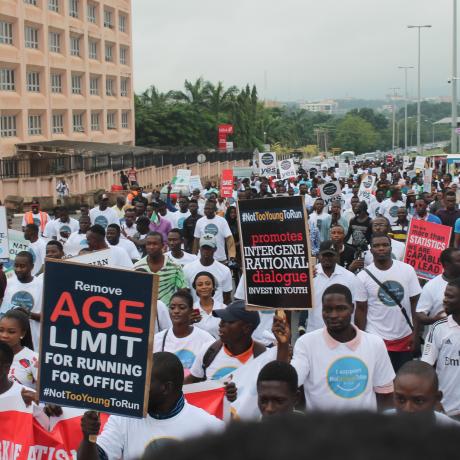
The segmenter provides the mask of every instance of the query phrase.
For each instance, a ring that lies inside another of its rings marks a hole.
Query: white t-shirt
[[[352,341],[345,343],[338,342],[329,335],[325,327],[304,335],[297,340],[294,349],[293,358],[291,363],[298,373],[298,384],[304,386],[307,410],[343,411],[352,410],[369,410],[373,411],[377,410],[376,393],[391,393],[393,389],[393,381],[395,374],[384,343],[382,339],[374,335],[356,329],[357,335]]]
[[[399,307],[377,283],[363,270],[357,276],[361,280],[362,284],[355,297],[356,302],[363,301],[367,301],[368,307],[366,329],[367,332],[373,333],[386,340],[395,340],[404,338],[410,335],[412,331],[406,321]],[[398,261],[393,261],[391,268],[387,270],[379,270],[373,263],[366,268],[383,284],[389,289],[400,302],[410,319],[412,318],[411,309],[410,298],[420,294],[421,288],[417,277],[413,267],[405,263]]]
[[[117,213],[113,209],[109,207],[102,211],[100,209],[98,205],[97,207],[93,208],[89,211],[89,215],[91,220],[91,224],[93,225],[97,224],[101,225],[105,230],[109,224],[115,224],[119,225],[120,223]]]
[[[157,300],[157,315],[155,323],[155,334],[168,328],[172,327],[172,324],[169,313],[169,309],[161,300]]]
[[[16,381],[23,385],[35,390],[36,386],[38,367],[38,354],[25,346],[19,353],[15,354],[13,362],[10,368],[10,371],[8,376],[11,381]]]
[[[180,360],[183,366],[185,375],[188,375],[197,355],[203,347],[209,347],[215,340],[209,333],[199,328],[193,327],[193,330],[191,334],[185,337],[181,338],[175,336],[172,328],[162,331],[155,335],[154,340],[154,352],[167,351],[175,354]],[[163,348],[163,341],[166,334],[166,337]]]
[[[109,246],[110,252],[111,250],[109,267],[118,268],[123,268],[130,269],[133,267],[133,263],[125,249],[121,247],[113,246]]]
[[[182,230],[185,219],[191,215],[190,211],[187,210],[184,214],[180,211],[176,211],[178,212],[171,213],[170,219],[169,219],[172,225],[172,228],[177,228]]]
[[[436,371],[439,381],[439,388],[443,393],[442,404],[446,413],[451,416],[460,414],[460,326],[450,314],[449,316],[438,321],[432,325],[426,338],[423,354],[421,359],[431,365],[436,365]]]
[[[423,287],[420,297],[418,301],[416,311],[424,313],[432,317],[443,311],[444,311],[443,302],[444,294],[447,283],[442,274],[440,274],[426,283]]]
[[[194,234],[194,238],[201,238],[205,234],[211,234],[215,236],[217,244],[217,249],[213,257],[218,261],[226,260],[225,245],[225,239],[233,235],[232,234],[227,222],[224,218],[216,215],[213,219],[209,219],[205,216],[199,219],[196,223]]]
[[[358,289],[362,289],[361,281],[353,273],[341,266],[337,264],[331,276],[330,277],[326,276],[320,263],[316,267],[317,273],[313,281],[313,308],[309,312],[307,327],[307,333],[324,327],[324,322],[322,316],[322,296],[327,287],[336,284],[341,284],[348,287],[352,294],[352,298],[354,302]]]
[[[180,258],[176,258],[173,256],[171,251],[167,251],[165,255],[166,255],[178,265],[182,267],[182,268],[186,265],[197,260],[198,256],[194,254],[186,253],[188,252],[183,251],[183,257],[179,259]]]
[[[381,204],[379,212],[381,214],[385,217],[390,221],[390,225],[394,225],[397,220],[397,212],[399,208],[405,206],[404,202],[399,200],[394,202],[389,198],[384,200]]]
[[[79,230],[79,225],[78,221],[70,217],[68,222],[63,222],[59,219],[55,219],[47,230],[44,236],[48,238],[55,238],[60,239],[60,235],[61,231],[65,232],[70,234]]]
[[[86,233],[79,233],[79,230],[70,235],[67,241],[64,245],[64,251],[65,255],[75,256],[79,254],[81,250],[88,247],[88,243],[86,237]]]
[[[107,243],[111,248],[116,247],[123,249],[128,255],[130,259],[136,261],[140,259],[139,251],[138,250],[135,244],[131,241],[125,238],[124,239],[120,238],[118,244],[116,245],[111,245],[107,240]]]
[[[135,223],[130,227],[129,227],[125,224],[121,226],[124,230],[126,234],[130,237],[134,237],[134,236],[137,232],[137,228]],[[121,234],[121,238],[127,238],[122,234]]]
[[[392,257],[394,260],[403,261],[404,257],[405,249],[405,245],[403,242],[392,239],[391,238]],[[364,262],[365,266],[367,266],[373,263],[373,256],[370,250],[369,250],[364,253]]]
[[[185,402],[184,408],[176,415],[167,419],[154,419],[148,414],[146,418],[138,419],[111,415],[96,442],[105,452],[110,460],[136,460],[141,457],[145,450],[155,449],[166,443],[167,439],[178,441],[200,436],[206,433],[222,431],[225,427],[224,422],[209,414],[202,409],[191,405]]]
[[[370,203],[368,210],[369,214],[369,216],[373,219],[378,216],[383,216],[382,206],[383,202],[379,202],[374,198]]]
[[[30,283],[21,283],[15,275],[9,279],[3,300],[0,310],[0,316],[13,308],[22,307],[34,313],[40,313],[42,308],[43,278],[34,277]],[[30,322],[31,333],[34,347],[35,350],[38,350],[39,340],[40,326],[39,322],[31,319]]]
[[[32,275],[35,276],[39,272],[43,265],[46,255],[46,241],[39,237],[36,242],[28,244],[27,252],[31,253],[33,260],[34,265],[32,271]]]
[[[205,310],[202,309],[199,299],[194,304],[194,309],[199,309],[201,316],[201,321],[193,325],[209,333],[214,339],[218,339],[218,331],[219,327],[220,319],[212,315],[212,310],[209,315]],[[214,300],[213,311],[226,308],[226,305],[221,302]]]
[[[216,261],[215,261],[209,266],[205,266],[201,264],[200,259],[199,259],[184,266],[183,269],[184,276],[188,286],[191,290],[194,301],[198,299],[195,290],[191,287],[197,273],[202,272],[202,271],[211,273],[214,277],[216,281],[216,289],[213,298],[218,301],[223,303],[223,292],[231,292],[233,287],[232,282],[232,278],[230,269],[221,263]]]

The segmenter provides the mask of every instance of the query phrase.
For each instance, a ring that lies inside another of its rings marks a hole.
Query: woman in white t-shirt
[[[189,375],[192,366],[198,353],[206,346],[212,344],[215,340],[210,334],[202,329],[192,326],[193,304],[193,299],[190,293],[184,290],[178,290],[171,298],[169,306],[169,311],[172,324],[172,327],[162,331],[154,336],[154,352],[170,352],[175,354],[180,360],[183,366],[185,376]]]
[[[198,298],[194,305],[195,309],[199,309],[201,319],[195,326],[204,330],[211,334],[214,338],[218,339],[218,331],[220,319],[212,315],[213,310],[226,308],[226,305],[219,301],[213,298],[216,287],[216,281],[213,275],[206,271],[200,271],[195,277],[192,284]]]
[[[0,321],[0,341],[10,346],[14,353],[14,359],[9,372],[9,380],[16,381],[23,385],[36,390],[38,362],[38,354],[25,345],[32,345],[28,315],[22,311],[17,309],[12,309],[5,314]]]

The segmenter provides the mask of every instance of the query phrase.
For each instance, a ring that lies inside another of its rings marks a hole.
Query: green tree
[[[359,154],[374,150],[378,140],[378,134],[372,125],[372,124],[362,118],[355,115],[347,115],[338,123],[335,136],[335,144],[344,150],[352,150]]]

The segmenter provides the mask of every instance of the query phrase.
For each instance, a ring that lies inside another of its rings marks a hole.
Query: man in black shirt
[[[186,252],[192,253],[193,247],[194,237],[194,233],[197,220],[204,216],[198,214],[198,202],[192,198],[189,203],[188,208],[190,212],[190,216],[185,219],[183,223],[182,231],[184,238],[184,248]]]
[[[364,267],[364,258],[355,259],[357,249],[350,245],[344,243],[345,237],[345,233],[343,227],[339,225],[335,225],[331,227],[330,234],[331,239],[339,254],[339,265],[342,266],[352,272],[355,272],[360,269]]]

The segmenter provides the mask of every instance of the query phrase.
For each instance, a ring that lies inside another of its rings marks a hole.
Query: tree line
[[[269,108],[259,99],[256,86],[248,85],[241,89],[234,86],[226,87],[220,82],[215,84],[200,78],[193,82],[186,80],[182,91],[160,92],[154,85],[135,97],[136,144],[142,146],[166,146],[215,148],[217,144],[218,124],[229,123],[234,126],[234,134],[228,139],[233,141],[236,148],[262,148],[262,144],[279,144],[286,147],[297,148],[320,143],[320,149],[324,148],[325,140],[328,148],[336,147],[361,153],[392,148],[392,127],[391,114],[386,116],[370,108],[354,109],[341,116],[309,112],[294,106]],[[433,122],[450,115],[450,104],[438,104],[422,102],[421,138],[423,143],[439,140],[449,139],[449,127],[440,125],[434,128]],[[396,114],[397,125],[396,140],[399,146],[404,146],[404,111],[401,107]],[[416,104],[409,104],[408,130],[412,146],[415,142],[416,126],[415,122]]]

